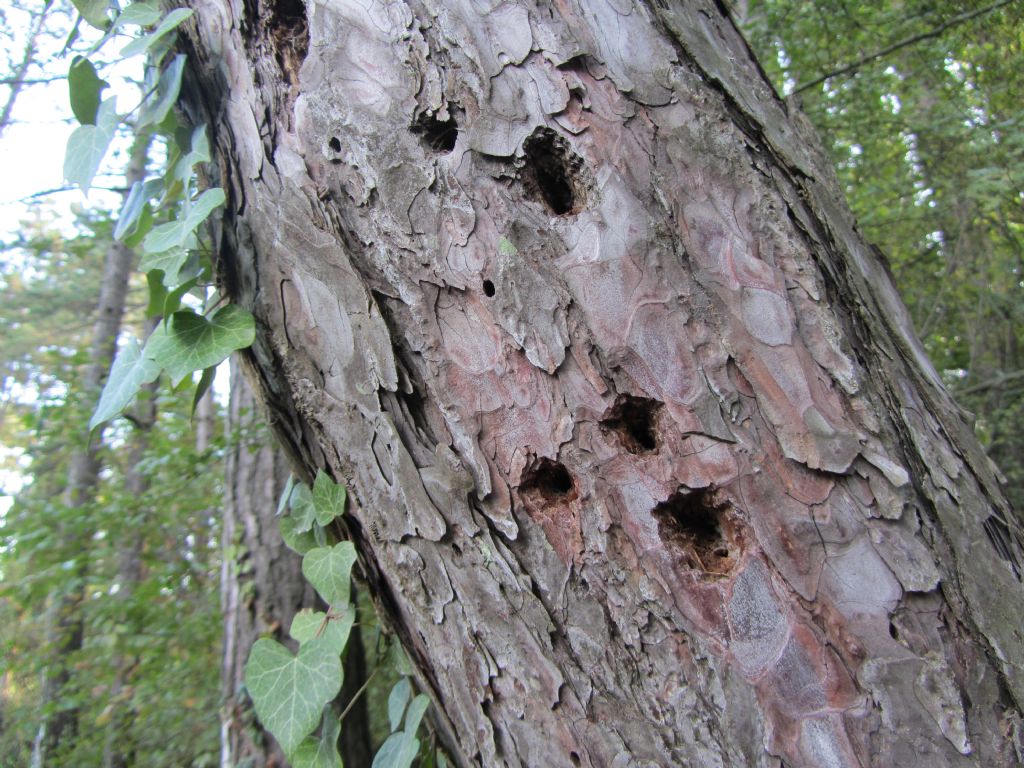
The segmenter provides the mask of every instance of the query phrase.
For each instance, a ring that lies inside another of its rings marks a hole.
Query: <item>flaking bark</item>
[[[195,120],[210,123],[228,203],[218,247],[223,288],[258,317],[259,335],[247,357],[277,430],[304,474],[323,468],[348,485],[356,502],[346,520],[380,605],[405,645],[436,708],[432,722],[458,765],[1008,766],[1020,760],[1020,703],[1024,698],[1020,524],[1003,499],[993,471],[918,343],[880,255],[859,237],[824,158],[801,115],[777,99],[729,18],[714,3],[409,1],[394,3],[194,0],[188,95]]]

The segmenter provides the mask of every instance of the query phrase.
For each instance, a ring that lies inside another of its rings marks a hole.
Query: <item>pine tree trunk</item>
[[[223,290],[256,314],[260,332],[247,358],[280,437],[303,474],[323,467],[349,486],[355,503],[346,519],[378,602],[415,663],[441,739],[457,765],[634,766],[997,766],[1020,760],[1024,665],[1020,522],[1006,505],[991,468],[918,344],[879,253],[862,241],[804,118],[777,99],[722,7],[713,3],[419,0],[396,3],[192,0],[190,104],[194,119],[211,123],[219,179],[229,196],[218,247]]]
[[[78,710],[62,701],[71,676],[68,659],[83,647],[85,632],[81,607],[89,565],[87,554],[79,551],[67,590],[50,598],[47,621],[47,647],[54,655],[52,664],[44,675],[41,698],[43,713],[33,749],[33,765],[37,768],[52,764],[74,742],[78,729]],[[86,402],[97,403],[103,383],[114,359],[124,311],[134,252],[122,242],[114,241],[107,251],[94,322],[89,358],[81,383]],[[72,454],[62,501],[67,515],[72,516],[81,508],[92,501],[101,466],[99,458],[99,441],[94,435],[75,435],[81,446]],[[145,177],[145,168],[151,134],[138,135],[132,147],[125,176],[126,188]],[[64,538],[64,532],[57,532],[57,539]]]

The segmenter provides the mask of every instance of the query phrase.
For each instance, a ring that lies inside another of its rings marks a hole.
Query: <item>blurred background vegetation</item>
[[[40,724],[71,712],[75,725],[46,766],[213,766],[221,763],[221,721],[241,692],[222,689],[222,579],[235,578],[247,562],[240,535],[224,542],[225,458],[233,451],[256,452],[269,440],[266,431],[245,419],[230,419],[224,398],[209,398],[192,419],[184,396],[156,387],[129,419],[119,419],[87,443],[87,423],[98,393],[84,382],[96,348],[93,325],[115,213],[71,209],[64,193],[4,203],[3,212],[21,223],[0,235],[0,475],[7,499],[0,507],[0,766],[27,766],[41,753]],[[1006,492],[1018,510],[1024,502],[1024,365],[1020,350],[1024,256],[1024,52],[1024,3],[914,0],[862,3],[845,0],[737,0],[731,8],[779,93],[801,106],[819,131],[864,234],[885,252],[927,351],[961,404],[974,415],[977,434],[1006,478]],[[30,94],[66,72],[69,60],[56,55],[76,21],[69,3],[14,0],[0,10],[0,146],[13,130],[35,119]],[[368,696],[375,743],[386,735],[385,695],[396,674],[384,661]],[[121,326],[141,338],[147,329],[144,282],[131,276]],[[86,492],[72,499],[68,489],[70,466],[89,444],[98,469]],[[369,604],[360,616],[371,669],[381,640]],[[279,631],[272,616],[262,616],[261,631]],[[251,601],[258,584],[239,593]]]

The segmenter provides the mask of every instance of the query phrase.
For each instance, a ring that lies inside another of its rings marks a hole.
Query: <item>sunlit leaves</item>
[[[87,193],[114,137],[118,123],[118,116],[116,112],[116,99],[112,97],[102,102],[97,111],[95,124],[80,125],[70,136],[67,146],[64,165],[64,175],[67,181],[80,187]]]
[[[301,645],[295,657],[282,645],[268,638],[262,638],[254,644],[245,668],[245,682],[260,721],[279,741],[286,754],[292,754],[318,723],[324,706],[336,696],[341,687],[342,675],[340,656],[333,651],[325,639],[318,638]]]
[[[228,305],[218,310],[208,319],[191,310],[183,310],[173,313],[167,325],[161,325],[152,335],[146,346],[146,353],[167,372],[175,384],[194,371],[202,370],[220,363],[234,350],[247,347],[252,343],[255,335],[255,327],[252,315],[238,305]]]
[[[157,22],[161,18],[162,12],[158,3],[151,0],[132,3],[124,9],[116,19],[117,26],[132,25],[147,27]]]

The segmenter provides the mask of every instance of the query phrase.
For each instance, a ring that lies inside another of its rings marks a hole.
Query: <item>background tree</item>
[[[187,100],[194,120],[209,123],[228,200],[217,248],[223,289],[256,316],[259,332],[248,356],[279,435],[306,475],[324,469],[350,486],[358,502],[346,519],[372,587],[436,705],[435,724],[457,764],[582,764],[1009,765],[1015,763],[1022,696],[1020,530],[982,453],[917,341],[881,258],[856,232],[829,165],[801,114],[777,99],[732,22],[713,3],[501,4],[312,4],[268,0],[235,7],[195,0]]]
[[[860,226],[869,240],[882,246],[926,350],[961,403],[977,415],[976,430],[987,451],[1007,475],[1006,494],[1018,509],[1024,504],[1023,446],[1019,443],[1021,410],[1022,257],[1024,250],[1020,197],[1024,176],[1024,142],[1019,105],[1024,98],[1018,74],[1023,63],[1020,34],[1024,11],[1020,3],[915,2],[882,6],[831,2],[809,4],[758,0],[749,4],[743,25],[777,87],[786,92],[796,91],[809,118],[820,132]]]

